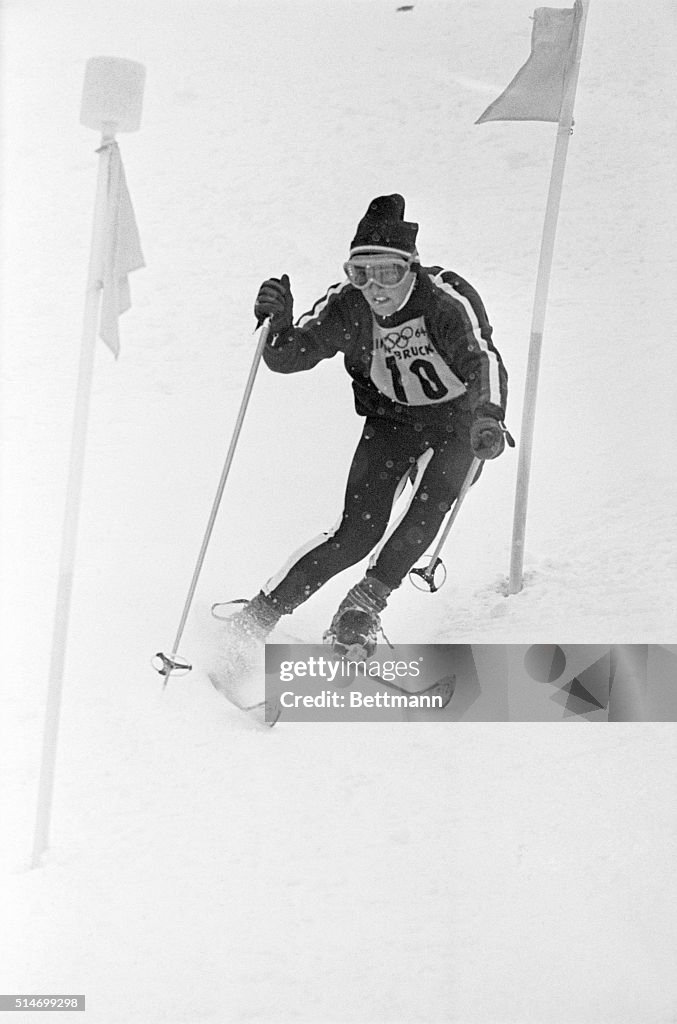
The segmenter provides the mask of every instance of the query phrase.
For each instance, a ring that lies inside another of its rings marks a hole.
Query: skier
[[[418,225],[404,220],[405,199],[397,194],[374,198],[360,222],[344,265],[345,280],[331,287],[309,312],[293,323],[293,299],[287,274],[262,282],[253,310],[259,322],[272,318],[263,360],[273,372],[288,373],[307,370],[340,352],[352,381],[356,412],[366,420],[348,475],[343,513],[339,525],[305,548],[229,621],[236,635],[264,641],[282,615],[290,614],[334,575],[372,554],[366,575],[345,595],[324,638],[339,654],[368,659],[375,647],[388,597],[435,538],[476,456],[482,460],[494,459],[504,450],[506,431],[504,424],[507,376],[500,356],[492,342],[492,330],[479,294],[461,276],[438,267],[421,267],[416,245]],[[406,510],[382,544],[394,503],[409,479],[412,487]]]

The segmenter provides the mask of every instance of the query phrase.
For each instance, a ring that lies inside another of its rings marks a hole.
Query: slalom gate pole
[[[431,593],[437,592],[441,585],[435,585],[434,578],[437,568],[442,564],[440,555],[455,521],[458,516],[462,504],[475,479],[481,460],[474,456],[443,531],[430,558],[430,562],[427,568],[411,568],[409,576],[413,584],[412,576],[421,578],[428,586]]]
[[[88,60],[82,97],[80,123],[101,133],[97,181],[83,319],[79,368],[73,423],[53,631],[31,868],[38,867],[48,846],[58,742],[59,725],[75,565],[97,334],[99,324],[106,254],[109,180],[111,153],[117,131],[136,131],[140,124],[145,72],[144,65],[116,57],[101,57]]]
[[[569,141],[573,130],[573,114],[589,0],[582,0],[580,21],[575,60],[561,108],[544,222],[532,317],[520,441],[515,499],[509,582],[509,594],[515,594],[521,591],[523,583],[523,567],[528,497],[538,383],[547,302],[559,211],[563,186]]]
[[[101,293],[101,274],[106,217],[108,169],[111,149],[106,143],[114,139],[114,133],[104,134],[100,151],[90,258],[83,324],[79,372],[72,432],[70,459],[63,527],[46,710],[33,851],[31,866],[38,867],[48,844],[64,670],[69,623],[87,434]]]
[[[173,645],[169,656],[159,651],[154,658],[158,660],[153,667],[163,676],[165,687],[172,672],[178,670],[189,671],[192,666],[184,660],[178,657],[178,651],[183,635],[220,506],[256,377],[270,330],[270,317],[263,324],[251,367],[223,468],[190,584]]]

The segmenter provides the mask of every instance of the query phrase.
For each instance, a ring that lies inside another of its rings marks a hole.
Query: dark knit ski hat
[[[405,200],[400,194],[394,194],[373,199],[366,213],[359,223],[355,237],[351,243],[350,250],[351,255],[367,251],[393,251],[405,256],[416,255],[416,238],[419,224],[404,221]]]

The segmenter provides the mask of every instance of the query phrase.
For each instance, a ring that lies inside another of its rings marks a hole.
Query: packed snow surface
[[[519,436],[534,285],[556,127],[540,123],[473,124],[528,57],[533,0],[422,0],[400,10],[395,0],[114,0],[6,0],[2,5],[3,648],[3,803],[6,925],[0,959],[0,989],[7,993],[85,993],[91,1024],[354,1022],[486,1024],[666,1024],[676,1016],[674,725],[582,723],[290,724],[259,731],[214,693],[200,670],[163,688],[149,658],[173,640],[252,359],[254,296],[265,276],[289,273],[299,314],[338,279],[354,229],[373,195],[401,192],[419,229],[420,256],[467,276],[483,297],[510,377],[509,428]],[[656,0],[645,9],[591,0],[553,269],[539,385],[523,591],[506,598],[517,454],[510,450],[487,468],[457,522],[445,553],[450,580],[435,598],[403,585],[386,614],[388,635],[408,643],[667,643],[675,639],[675,470],[674,61],[677,27],[672,3]],[[287,378],[260,371],[183,642],[186,655],[203,648],[204,609],[213,601],[249,596],[304,542],[337,520],[349,459],[361,429],[339,359]],[[141,131],[119,137],[148,267],[132,275],[133,308],[121,320],[122,355],[97,348],[49,848],[42,867],[29,870],[99,137],[78,122],[85,61],[103,53],[143,62],[148,74]],[[288,625],[295,636],[316,643],[360,566],[330,582]]]

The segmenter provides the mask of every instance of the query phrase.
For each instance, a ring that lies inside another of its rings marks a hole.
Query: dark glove
[[[499,456],[505,448],[504,428],[493,416],[479,415],[473,421],[470,428],[470,442],[474,455],[481,460],[490,460]]]
[[[273,334],[277,334],[292,326],[293,320],[293,298],[290,288],[289,275],[283,274],[281,279],[271,278],[263,282],[259,290],[256,300],[254,310],[258,326],[267,318],[271,316],[271,330]]]

